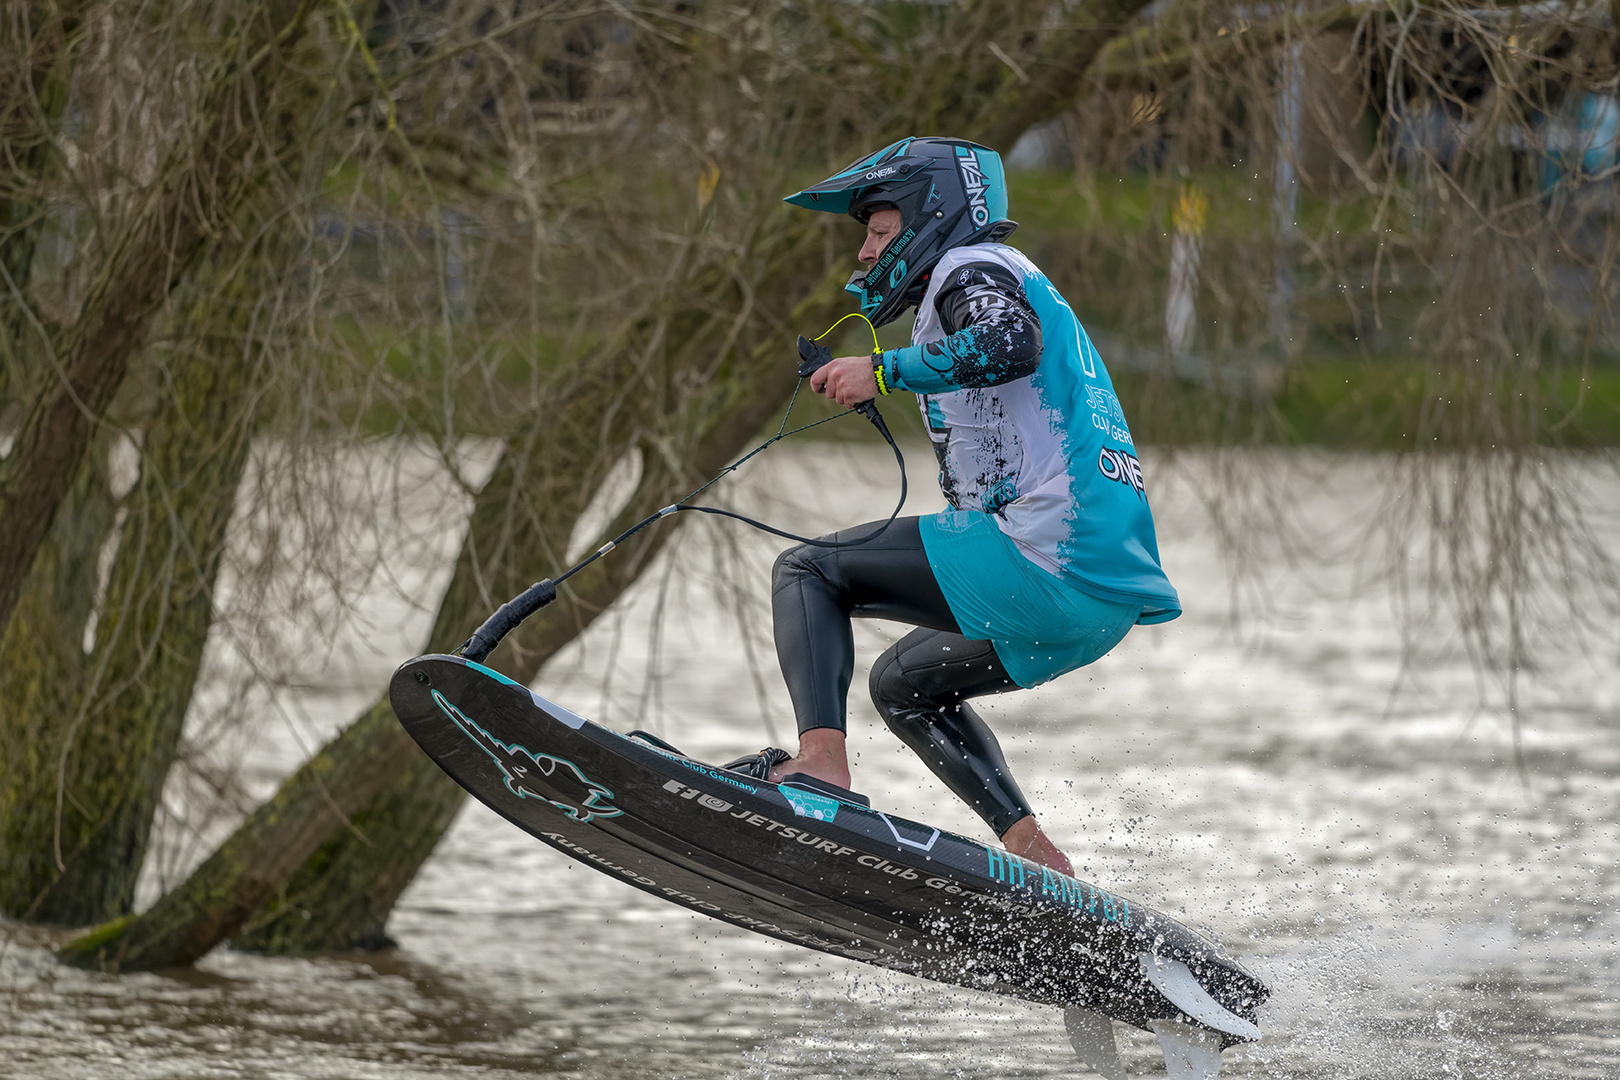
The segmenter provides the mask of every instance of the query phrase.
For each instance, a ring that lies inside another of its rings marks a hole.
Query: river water
[[[1380,483],[1386,460],[1320,461],[1295,455],[1229,461],[1144,454],[1166,564],[1187,608],[1178,622],[1138,629],[1094,667],[984,706],[1025,788],[1084,878],[1213,932],[1274,990],[1259,1043],[1227,1051],[1223,1075],[1286,1078],[1620,1078],[1620,651],[1611,626],[1581,649],[1548,647],[1508,713],[1494,672],[1480,677],[1444,618],[1404,635],[1376,555],[1339,542],[1389,510]],[[48,933],[12,926],[0,933],[0,1076],[39,1078],[570,1078],[1059,1077],[1080,1075],[1055,1011],[923,982],[758,937],[670,906],[559,855],[470,803],[401,902],[389,927],[399,947],[379,953],[278,960],[218,950],[191,971],[112,978],[55,967]],[[720,759],[787,736],[792,724],[767,638],[767,570],[777,542],[730,523],[694,521],[629,600],[547,668],[538,686],[579,712],[618,727],[646,726],[697,756]],[[242,660],[225,640],[211,643],[211,686],[191,720],[194,742],[241,778],[240,805],[266,793],[305,751],[381,691],[393,664],[418,649],[466,506],[425,469],[391,511],[422,522],[434,506],[446,513],[431,529],[382,528],[377,578],[341,615],[358,640],[264,700],[240,692]],[[772,452],[740,487],[739,504],[789,528],[820,529],[887,514],[894,489],[881,448],[825,445]],[[878,806],[978,837],[986,832],[875,719],[860,688],[851,695],[856,783]],[[230,820],[186,821],[186,787],[177,779],[142,900],[190,867]],[[1257,516],[1230,516],[1241,503],[1278,506],[1316,528],[1318,560],[1300,556]],[[1591,469],[1585,498],[1601,534],[1620,536],[1620,485]],[[1154,1038],[1116,1025],[1128,1071],[1164,1074]],[[243,653],[296,657],[299,623],[273,621]],[[862,666],[899,630],[877,623],[860,628]],[[228,725],[225,701],[251,701],[256,725]],[[912,449],[914,488],[930,488],[926,449]],[[908,509],[938,507],[932,491]]]

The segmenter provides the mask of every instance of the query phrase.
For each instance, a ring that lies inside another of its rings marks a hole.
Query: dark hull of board
[[[1222,1007],[1250,1022],[1269,991],[1213,942],[1144,906],[964,837],[813,792],[755,781],[662,750],[589,722],[480,665],[455,657],[429,655],[402,664],[390,686],[391,704],[407,731],[450,776],[504,818],[559,850],[665,900],[781,940],[931,979],[1044,1004],[1088,1008],[1143,1028],[1158,1020],[1190,1020],[1143,973],[1142,955],[1185,963],[1200,986]]]

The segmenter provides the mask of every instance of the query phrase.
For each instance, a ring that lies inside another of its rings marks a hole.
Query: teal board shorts
[[[964,637],[990,641],[1007,672],[1022,687],[1033,687],[1098,660],[1120,642],[1139,618],[1143,606],[1097,598],[1029,560],[997,526],[990,515],[974,511],[948,511],[920,518],[920,530],[930,566]]]

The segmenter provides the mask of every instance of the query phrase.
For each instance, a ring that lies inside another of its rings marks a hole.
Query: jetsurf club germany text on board
[[[1090,915],[1099,915],[1106,921],[1129,925],[1130,906],[1127,900],[997,848],[979,845],[986,855],[986,875],[1016,889],[1040,895]],[[943,877],[921,875],[916,868],[893,864],[879,856],[863,852],[795,826],[790,826],[670,779],[662,787],[712,812],[723,813],[736,820],[844,859],[853,856],[858,864],[902,880],[921,881],[925,886],[953,894],[971,893],[977,890],[965,889]],[[725,776],[725,781],[756,795],[758,790]],[[693,767],[697,771],[713,776],[712,770]]]

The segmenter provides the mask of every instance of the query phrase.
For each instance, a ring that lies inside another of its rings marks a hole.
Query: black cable
[[[681,500],[641,520],[556,578],[540,580],[496,610],[457,651],[457,655],[478,662],[486,658],[504,637],[530,616],[556,599],[560,584],[655,521],[682,511],[694,511],[732,518],[776,536],[817,547],[834,548],[854,546],[865,543],[881,535],[897,518],[907,498],[908,488],[903,454],[872,401],[863,402],[852,408],[873,423],[893,451],[900,469],[901,493],[894,511],[879,529],[857,539],[833,541],[804,537],[779,529],[738,513],[720,508],[686,504],[721,478],[776,442],[788,436],[848,414],[840,414],[785,432],[786,423],[803,380],[801,376],[777,434],[718,472],[709,480]]]
[[[893,450],[900,468],[901,492],[899,501],[888,519],[875,531],[857,539],[842,541],[831,541],[800,536],[774,527],[733,511],[705,506],[676,504],[673,509],[679,511],[697,511],[736,519],[763,531],[783,538],[818,547],[835,548],[854,546],[868,542],[880,535],[896,520],[906,500],[908,491],[903,455],[872,402],[865,402],[853,408],[867,417],[878,429]]]

